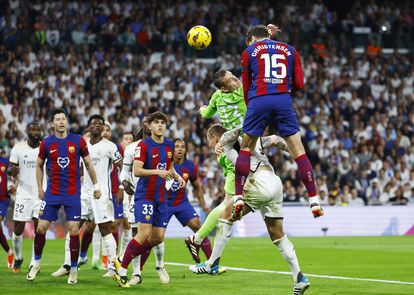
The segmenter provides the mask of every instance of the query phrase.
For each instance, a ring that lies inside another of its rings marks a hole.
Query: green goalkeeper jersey
[[[243,120],[246,114],[247,108],[244,99],[243,89],[244,88],[240,87],[234,91],[230,93],[226,93],[220,90],[216,90],[212,96],[210,100],[207,108],[200,112],[201,116],[205,118],[212,118],[215,114],[217,112],[221,120],[223,126],[228,130],[243,126]]]
[[[225,177],[225,182],[224,189],[227,195],[234,195],[235,193],[235,168],[231,161],[226,157],[224,153],[221,153],[217,158],[218,163],[221,168],[222,168],[224,177]]]

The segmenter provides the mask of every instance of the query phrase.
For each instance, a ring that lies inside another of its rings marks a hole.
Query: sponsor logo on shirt
[[[165,163],[158,163],[157,165],[157,169],[160,170],[166,170],[166,168],[167,164]]]
[[[62,170],[66,168],[69,165],[70,161],[68,157],[58,157],[57,160],[58,165],[60,166]]]

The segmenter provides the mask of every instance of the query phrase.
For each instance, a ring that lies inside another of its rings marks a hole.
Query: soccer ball
[[[189,45],[193,48],[197,50],[202,50],[208,47],[211,42],[212,38],[212,36],[208,28],[205,27],[200,25],[198,25],[193,27],[188,31],[187,36],[187,41]]]

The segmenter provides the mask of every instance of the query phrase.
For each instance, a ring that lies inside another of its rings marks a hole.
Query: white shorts
[[[92,195],[90,196],[81,196],[81,219],[93,221],[97,224],[105,223],[114,221],[114,209],[112,201],[108,196],[102,195],[99,199],[95,199]]]
[[[245,203],[254,211],[260,211],[263,218],[267,217],[270,218],[283,218],[282,210],[283,194],[283,187],[280,178],[272,171],[265,166],[259,168],[247,181],[244,187],[244,191],[243,198]]]
[[[35,198],[31,197],[32,198],[18,197],[17,195],[14,207],[13,215],[13,219],[14,221],[18,221],[25,222],[30,221],[34,218],[38,218],[39,216],[40,207],[42,202],[42,200],[36,197]]]
[[[123,205],[123,218],[125,218],[129,219],[130,214],[129,205],[130,201],[129,203],[129,194],[128,196],[125,192],[124,194]]]

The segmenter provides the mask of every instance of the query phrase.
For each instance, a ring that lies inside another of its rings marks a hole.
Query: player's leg
[[[97,270],[103,268],[99,265],[100,255],[101,243],[102,237],[101,235],[98,227],[95,227],[94,234],[93,232],[92,245],[93,254],[92,259],[92,268]]]
[[[0,243],[2,247],[6,252],[8,255],[8,267],[11,268],[13,267],[14,255],[13,251],[9,246],[8,242],[4,234],[2,229],[2,225],[1,225],[6,216],[10,200],[8,199],[6,200],[0,200]]]
[[[87,256],[87,252],[90,245],[92,241],[93,235],[96,225],[93,221],[85,221],[85,225],[82,237],[81,243],[80,254],[78,262],[78,265],[81,266],[87,264],[88,259]]]
[[[126,249],[127,245],[130,241],[132,239],[132,235],[131,226],[129,222],[128,223],[128,218],[123,217],[125,218],[122,219],[122,235],[120,248],[119,255],[121,257],[123,256]]]
[[[207,259],[209,259],[211,255],[211,251],[212,252],[210,239],[207,237],[205,237],[201,244],[201,248]],[[201,221],[199,217],[192,218],[192,219],[186,223],[186,227],[187,225],[195,234],[201,227]]]
[[[115,270],[114,264],[116,257],[116,241],[113,235],[112,228],[112,222],[107,222],[103,223],[99,223],[98,225],[100,232],[102,236],[103,244],[103,248],[104,246],[106,250],[108,255],[108,271],[106,275],[104,276],[108,277],[112,277],[114,273],[114,268]]]
[[[35,218],[34,216],[33,221],[34,226],[33,229],[34,229],[34,233],[33,233],[35,236],[36,231],[39,221],[39,212],[36,213],[38,214],[34,214]],[[33,240],[32,247],[32,252],[31,261],[29,267],[29,269],[32,264],[33,264],[34,260],[34,242]],[[40,209],[40,206],[39,207]]]
[[[134,285],[142,283],[142,279],[141,274],[142,270],[141,269],[141,255],[138,256],[133,258],[131,262],[133,270],[131,278],[129,281],[129,285]],[[132,210],[132,217],[129,218],[130,222],[134,222],[131,226],[132,236],[136,236],[137,234],[137,224],[133,221],[135,221],[135,218],[133,214],[133,207]],[[122,261],[123,256],[120,260]]]
[[[12,241],[15,258],[13,267],[12,271],[15,273],[20,273],[20,270],[22,262],[23,262],[22,249],[23,234],[26,222],[24,221],[18,221],[14,220],[14,228],[12,236]]]
[[[154,250],[154,254],[159,256],[158,259],[159,261],[157,266],[156,264],[156,270],[159,277],[161,283],[163,284],[167,284],[171,281],[169,275],[166,270],[165,267],[163,259],[165,250],[165,245],[164,240],[166,227],[156,227],[154,223],[154,227],[152,229],[152,233],[150,243],[155,246],[153,246]]]

